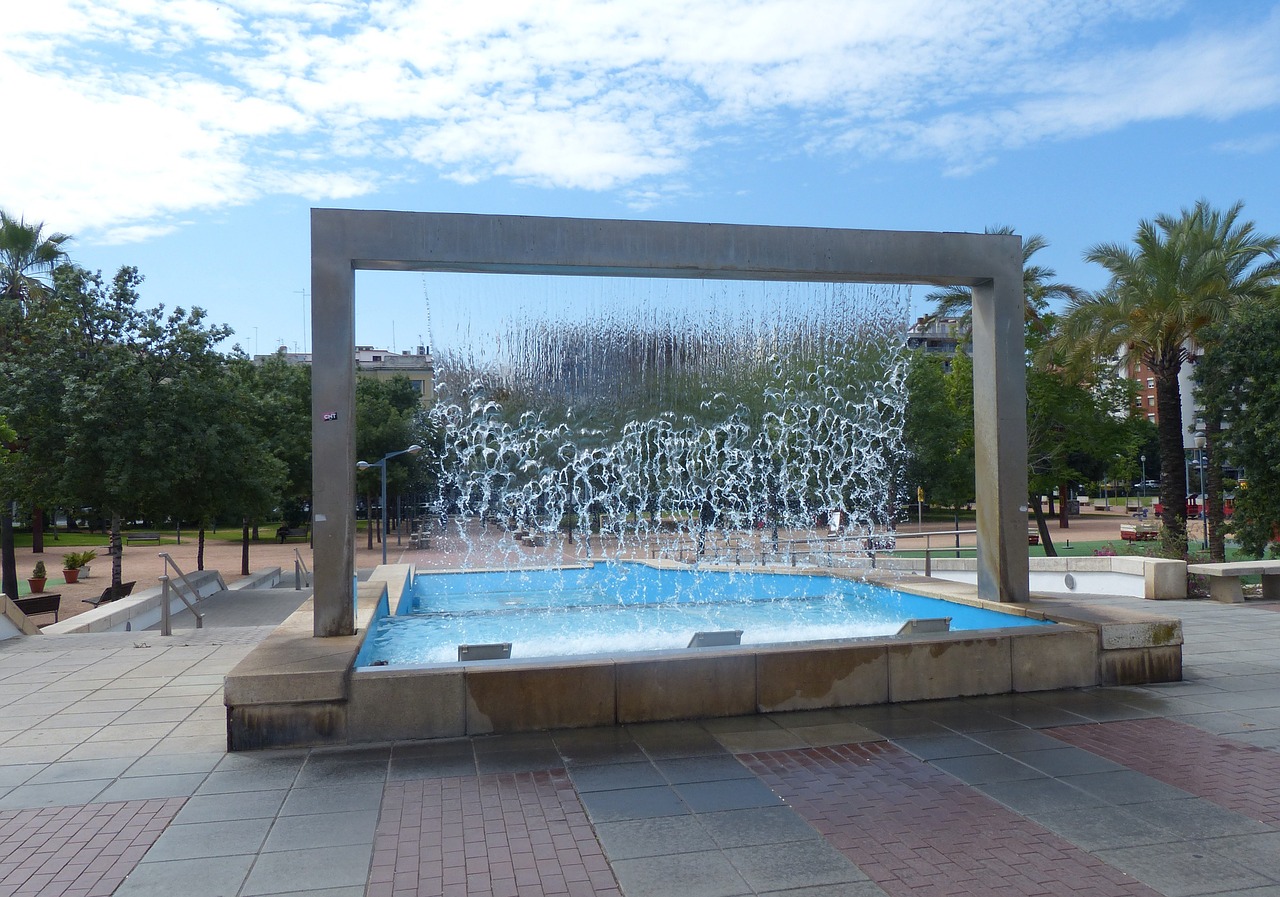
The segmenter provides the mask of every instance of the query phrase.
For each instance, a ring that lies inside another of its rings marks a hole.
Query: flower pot
[[[80,572],[79,568],[73,568],[69,569],[63,569],[65,584],[72,584],[78,582],[79,572]]]
[[[38,593],[43,592],[48,578],[44,578],[38,579],[32,578],[27,580],[32,593]]]

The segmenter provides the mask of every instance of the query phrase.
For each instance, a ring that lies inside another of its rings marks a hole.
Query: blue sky
[[[1243,199],[1246,215],[1267,231],[1280,232],[1280,52],[1280,3],[1273,0],[893,0],[629,0],[538,2],[454,0],[48,0],[10,5],[0,34],[0,83],[16,107],[0,147],[0,209],[75,235],[73,257],[91,269],[136,264],[145,276],[144,304],[201,305],[249,351],[308,345],[308,208],[321,206],[973,232],[995,223],[1046,236],[1052,245],[1036,259],[1073,284],[1099,289],[1105,278],[1080,256],[1095,241],[1128,241],[1140,219],[1188,206],[1201,197],[1221,206]],[[425,329],[420,275],[360,277],[357,339],[409,349]],[[451,285],[431,281],[436,338],[450,321]],[[460,292],[486,315],[500,290],[490,280]]]

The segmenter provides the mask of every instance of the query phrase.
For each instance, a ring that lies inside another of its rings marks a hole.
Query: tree
[[[420,394],[406,377],[396,376],[386,381],[363,376],[357,380],[356,397],[356,452],[360,459],[375,464],[387,454],[409,448],[415,436],[415,421],[421,409]],[[371,467],[358,475],[358,489],[364,493],[369,514],[368,547],[373,548],[373,522],[374,495],[380,496],[382,472],[380,468]],[[405,456],[386,469],[389,495],[402,493],[410,482],[413,457]]]
[[[66,264],[55,275],[54,293],[35,320],[44,335],[40,359],[16,373],[24,380],[51,384],[41,401],[50,408],[47,426],[32,435],[32,456],[65,460],[48,468],[57,474],[49,489],[67,505],[92,507],[111,518],[112,582],[120,584],[120,521],[137,516],[206,519],[225,509],[225,502],[256,477],[252,466],[269,469],[271,462],[255,452],[250,435],[238,425],[251,408],[226,376],[224,359],[214,349],[231,331],[206,324],[203,310],[138,308],[141,277],[135,267],[122,267],[108,283],[98,274]],[[36,414],[29,402],[24,413]]]
[[[1276,543],[1280,525],[1280,294],[1273,301],[1247,304],[1228,324],[1213,334],[1213,348],[1196,367],[1197,395],[1209,413],[1220,414],[1224,427],[1223,455],[1243,472],[1242,483],[1236,492],[1235,509],[1231,528],[1244,551],[1261,558],[1271,544]]]
[[[967,357],[958,355],[950,373],[944,370],[944,360],[921,351],[913,354],[907,376],[908,401],[903,432],[903,441],[908,454],[905,473],[909,490],[921,489],[929,503],[956,510],[973,499],[975,482],[971,372]],[[966,382],[970,391],[967,398],[964,391]]]
[[[286,473],[280,496],[284,525],[299,526],[309,522],[309,508],[312,491],[311,370],[310,365],[290,364],[282,353],[267,357],[260,365],[250,365],[241,375],[252,381],[251,388],[257,397],[261,410],[259,438],[273,456],[285,463]]]
[[[1144,420],[1126,418],[1126,413],[1132,404],[1133,386],[1102,370],[1095,370],[1088,378],[1075,377],[1052,365],[1029,367],[1027,379],[1028,407],[1028,452],[1031,504],[1046,556],[1057,555],[1040,502],[1041,495],[1050,494],[1055,487],[1059,490],[1060,527],[1065,528],[1069,512],[1068,499],[1072,482],[1106,479],[1117,458],[1129,456],[1138,442]]]
[[[170,373],[159,380],[164,396],[160,406],[154,409],[153,427],[163,433],[176,463],[169,474],[164,512],[176,521],[191,520],[198,524],[197,569],[204,570],[204,541],[207,526],[220,518],[241,521],[261,516],[276,503],[285,477],[285,463],[275,458],[259,436],[264,423],[263,409],[249,379],[242,376],[244,366],[251,366],[246,358],[227,358],[213,349],[229,332],[224,328],[205,326],[203,310],[177,310],[162,321],[155,322],[147,363],[161,365]]]
[[[1046,331],[1044,316],[1050,311],[1050,302],[1076,300],[1084,295],[1084,291],[1072,285],[1055,281],[1056,270],[1031,263],[1032,257],[1050,244],[1042,235],[1032,234],[1024,237],[1022,245],[1024,309],[1028,328],[1042,333]],[[968,331],[972,308],[972,293],[969,287],[954,286],[929,293],[926,298],[936,304],[931,318],[959,316],[965,324],[964,330]],[[1003,225],[984,228],[984,233],[1010,235],[1016,232],[1011,226]]]
[[[0,357],[10,359],[23,337],[22,328],[33,304],[47,296],[51,274],[67,257],[62,245],[71,239],[67,234],[55,233],[47,236],[43,235],[43,224],[27,225],[22,218],[15,219],[0,209]],[[11,598],[17,598],[17,578],[11,500],[0,498],[0,589]],[[21,433],[7,443],[12,448],[19,444]],[[11,496],[13,492],[3,491],[2,495]]]
[[[1154,372],[1160,445],[1160,495],[1163,507],[1162,552],[1169,557],[1186,557],[1186,518],[1182,412],[1178,376],[1184,363],[1194,357],[1195,345],[1206,327],[1224,322],[1238,303],[1262,295],[1275,280],[1277,238],[1257,233],[1254,222],[1240,222],[1241,203],[1221,213],[1202,201],[1177,216],[1165,215],[1139,223],[1133,246],[1099,243],[1086,252],[1085,259],[1103,265],[1112,276],[1105,290],[1071,301],[1054,346],[1076,369],[1127,352],[1139,356]]]

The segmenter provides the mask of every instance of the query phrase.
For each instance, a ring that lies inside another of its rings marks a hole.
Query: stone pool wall
[[[1088,607],[1087,603],[1056,600],[1013,605],[980,601],[972,586],[898,575],[893,586],[925,595],[1058,622],[1056,627],[1023,627],[913,636],[666,651],[579,658],[439,664],[417,668],[354,668],[362,639],[379,608],[396,606],[413,573],[406,565],[387,565],[358,587],[357,636],[313,638],[312,608],[308,601],[230,673],[225,687],[229,750],[419,739],[751,714],[1115,684],[1140,684],[1181,679],[1182,633],[1178,619]]]

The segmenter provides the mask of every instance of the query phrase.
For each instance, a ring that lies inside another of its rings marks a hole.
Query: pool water
[[[950,617],[953,631],[1050,623],[910,594],[876,585],[827,576],[660,569],[637,563],[608,563],[586,568],[416,575],[411,596],[396,615],[381,617],[365,644],[357,664],[409,665],[456,662],[458,645],[511,642],[513,659],[588,655],[685,648],[696,631],[741,630],[743,645],[893,635],[910,619]]]

